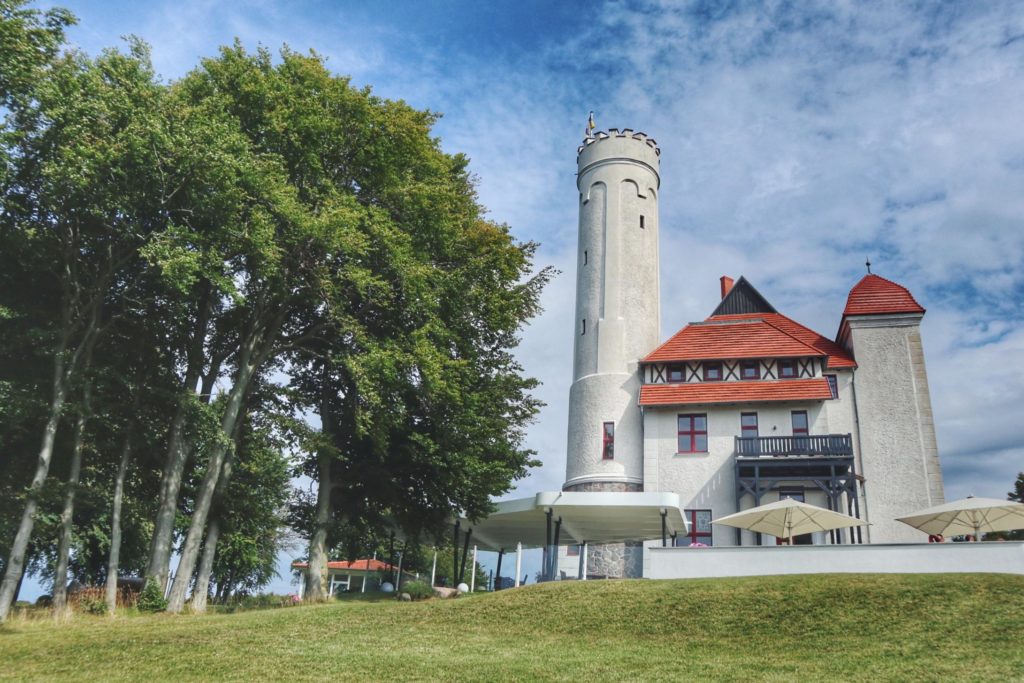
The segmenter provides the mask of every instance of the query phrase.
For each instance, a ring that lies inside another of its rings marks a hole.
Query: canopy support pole
[[[408,541],[404,541],[402,551],[399,556],[398,568],[398,572],[396,581],[395,588],[396,593],[398,593],[401,586],[402,580],[402,571],[404,556],[406,554]]]
[[[661,525],[662,543],[662,547],[667,547],[667,510],[662,509],[660,513],[661,517]]]
[[[554,580],[556,575],[558,558],[558,552],[560,536],[560,531],[562,522],[562,518],[560,517],[555,521],[554,534],[554,541],[549,555],[550,561],[549,579]]]
[[[432,588],[435,584],[436,573],[437,561],[437,550],[435,547],[434,551],[430,585]]]
[[[501,569],[503,556],[505,552],[503,547],[499,549],[496,569],[495,576],[495,581],[493,586],[493,590],[496,591],[499,589],[499,585],[501,581]]]
[[[475,592],[476,571],[477,563],[478,546],[474,543],[473,550],[473,561],[471,569],[470,588],[470,592]]]
[[[585,540],[582,545],[581,552],[581,559],[582,575],[581,580],[586,581],[587,579],[587,560],[589,543]]]
[[[461,565],[460,567],[458,579],[458,584],[464,583],[466,564],[472,532],[472,528],[468,528],[466,532],[462,555]]]
[[[552,540],[552,520],[553,512],[551,508],[548,508],[545,513],[546,519],[546,541],[543,556],[543,568],[542,575],[545,580],[549,580],[550,553]]]
[[[453,582],[453,587],[457,586],[458,583],[456,575],[459,565],[459,539],[460,521],[456,520],[454,525],[453,536],[453,551],[454,555],[453,559],[452,572],[453,576],[451,578]]]
[[[518,588],[520,585],[520,578],[522,554],[522,543],[517,541],[516,557],[515,572],[514,583],[514,587]]]
[[[392,586],[396,586],[396,579],[394,571],[395,565],[395,556],[394,545],[395,535],[393,531],[390,536],[389,551],[389,573],[391,580]]]

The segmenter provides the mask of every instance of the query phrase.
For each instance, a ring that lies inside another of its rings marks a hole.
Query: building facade
[[[688,534],[672,540],[677,545],[724,545],[774,543],[774,538],[709,524],[712,519],[788,496],[866,519],[871,526],[796,539],[798,543],[909,542],[924,540],[919,533],[894,519],[913,510],[943,502],[943,489],[919,326],[925,310],[903,286],[869,273],[851,289],[836,338],[827,338],[778,312],[745,278],[720,280],[721,301],[706,320],[688,324],[659,346],[658,271],[658,206],[660,149],[645,134],[613,129],[590,138],[578,149],[579,225],[575,346],[567,445],[566,491],[669,491],[687,501]],[[587,573],[593,576],[641,576],[642,545],[628,544],[588,548]],[[578,560],[573,548],[562,550],[559,566],[568,573]]]

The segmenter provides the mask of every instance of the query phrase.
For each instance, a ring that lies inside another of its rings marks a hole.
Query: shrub
[[[400,592],[409,594],[413,600],[422,600],[434,597],[434,592],[432,587],[425,581],[413,581],[402,584]]]
[[[95,615],[102,615],[107,613],[107,607],[105,597],[105,588],[101,586],[87,586],[79,588],[68,596],[69,603],[74,610],[77,611]]]
[[[155,582],[151,581],[147,581],[144,588],[139,594],[136,605],[140,612],[149,613],[161,612],[166,610],[168,603],[164,597],[163,592]]]
[[[91,597],[85,597],[79,601],[79,608],[86,613],[96,615],[105,615],[107,612],[107,605],[105,600]]]
[[[247,595],[234,596],[224,603],[217,606],[217,610],[224,613],[232,613],[244,611],[268,609],[294,606],[302,604],[301,596],[295,595],[283,595],[268,593],[267,594]]]

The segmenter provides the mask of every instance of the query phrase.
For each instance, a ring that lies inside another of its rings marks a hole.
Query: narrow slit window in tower
[[[587,265],[588,263],[588,252],[586,249],[584,252],[584,265]]]
[[[586,334],[586,320],[582,318],[581,323],[582,323],[582,327],[581,336]]]
[[[639,218],[639,226],[641,229],[645,228],[645,219],[644,215],[641,214]]]

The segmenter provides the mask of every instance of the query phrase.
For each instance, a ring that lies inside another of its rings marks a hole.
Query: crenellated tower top
[[[585,138],[582,144],[577,148],[578,156],[589,146],[610,138],[630,138],[640,141],[653,149],[656,155],[660,156],[661,151],[657,144],[656,140],[643,132],[635,132],[631,129],[627,128],[621,130],[614,128],[610,128],[607,132],[603,131],[596,131],[592,136]]]
[[[621,129],[612,128],[607,131],[598,131],[584,140],[577,150],[578,177],[582,178],[586,172],[600,164],[613,163],[637,164],[647,168],[656,177],[655,190],[660,184],[660,149],[653,138],[642,132],[636,132],[630,128]]]

